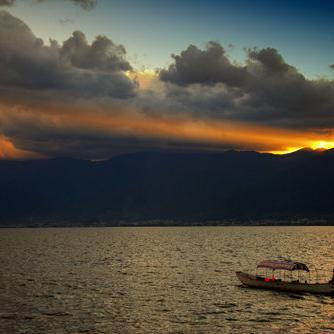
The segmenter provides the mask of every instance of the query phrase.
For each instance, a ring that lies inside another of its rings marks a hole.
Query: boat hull
[[[258,278],[255,276],[247,273],[239,272],[235,272],[240,281],[245,285],[249,287],[282,291],[298,293],[310,293],[319,294],[334,295],[334,284],[330,283],[316,283],[312,284],[297,282],[286,282],[279,280],[271,281],[267,282],[263,279]]]

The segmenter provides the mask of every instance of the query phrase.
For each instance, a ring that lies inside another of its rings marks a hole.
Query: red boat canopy
[[[261,262],[260,262],[257,267],[258,268],[269,268],[273,270],[279,269],[292,271],[295,270],[303,270],[309,272],[309,271],[308,267],[304,264],[299,262],[290,261],[282,260],[266,260]]]

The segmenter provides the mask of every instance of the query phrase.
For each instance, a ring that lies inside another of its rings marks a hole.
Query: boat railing
[[[328,283],[333,277],[333,273],[332,271],[314,268],[310,270],[310,283]]]

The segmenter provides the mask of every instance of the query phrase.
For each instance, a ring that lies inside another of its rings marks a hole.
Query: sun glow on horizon
[[[287,147],[281,150],[275,150],[267,152],[262,152],[265,153],[270,153],[278,155],[282,155],[292,153],[299,150],[303,148],[304,147]]]
[[[311,146],[312,149],[323,149],[325,150],[334,148],[334,141],[316,141],[312,143]]]
[[[320,140],[318,141],[312,141],[308,143],[306,144],[308,145],[297,147],[289,147],[289,146],[281,150],[277,150],[269,151],[268,153],[276,154],[281,155],[288,154],[299,150],[305,148],[309,148],[313,150],[326,150],[334,148],[334,141],[326,141]]]
[[[163,149],[168,143],[176,149],[189,149],[201,151],[223,151],[229,149],[255,151],[282,155],[290,153],[306,147],[313,149],[327,149],[334,148],[334,142],[328,134],[324,137],[312,131],[299,131],[267,127],[240,122],[195,118],[190,115],[176,116],[165,116],[168,112],[154,115],[146,114],[135,108],[128,108],[118,105],[111,109],[91,109],[91,106],[79,106],[70,108],[66,105],[45,105],[32,109],[14,109],[0,108],[0,121],[11,123],[18,120],[28,127],[37,125],[41,129],[48,129],[61,137],[68,134],[75,135],[80,139],[84,133],[92,137],[104,137],[109,140],[115,138],[119,143],[123,138],[127,140],[132,139],[134,144],[132,152],[137,150],[139,145],[146,145],[143,149]],[[0,137],[0,159],[27,159],[39,154],[35,152],[24,151],[25,147],[22,142],[18,149],[10,138]],[[32,146],[27,146],[29,151]],[[147,144],[137,144],[142,142]]]

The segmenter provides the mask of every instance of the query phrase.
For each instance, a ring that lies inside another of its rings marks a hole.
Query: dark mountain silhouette
[[[259,219],[278,219],[334,217],[334,150],[320,151],[303,149],[296,152],[282,156],[252,152],[229,151],[217,154],[171,153],[140,153],[118,156],[107,161],[95,162],[65,158],[28,161],[0,161],[0,224],[33,224],[41,221],[50,222],[60,221],[87,224],[98,221],[125,221],[161,219],[192,221],[227,220],[229,219],[247,221]]]

